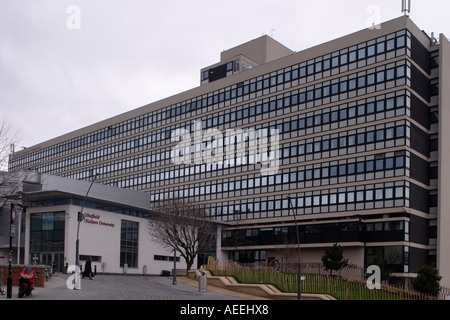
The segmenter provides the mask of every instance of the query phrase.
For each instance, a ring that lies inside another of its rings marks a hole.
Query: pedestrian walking
[[[93,276],[94,276],[92,272],[91,261],[92,263],[92,259],[93,258],[89,257],[85,264],[85,270],[84,270],[82,278],[89,277],[89,278],[91,281]]]

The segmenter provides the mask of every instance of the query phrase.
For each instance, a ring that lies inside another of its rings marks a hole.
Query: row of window
[[[290,82],[305,75],[306,76],[326,70],[330,68],[341,66],[380,54],[393,50],[407,47],[410,48],[410,32],[403,31],[380,38],[375,42],[376,40],[353,47],[354,49],[344,49],[339,53],[333,54],[328,57],[318,58],[313,62],[308,62],[306,67],[301,64],[278,71],[276,77],[268,75],[259,78],[261,80],[254,79],[247,81],[248,84],[233,86],[234,88],[223,89],[222,92],[213,93],[208,96],[195,98],[190,102],[184,102],[177,105],[167,107],[162,109],[148,114],[95,132],[30,154],[15,160],[10,163],[11,168],[18,166],[22,167],[31,162],[57,157],[62,154],[66,154],[71,152],[80,150],[83,147],[87,147],[110,141],[114,137],[118,135],[122,137],[131,131],[136,133],[136,129],[145,127],[147,131],[149,126],[154,127],[159,122],[193,110],[205,108],[211,105],[228,100],[233,99],[241,94],[245,94],[257,89],[257,85],[262,90],[268,80],[271,85]],[[403,50],[399,55],[406,53]],[[276,78],[276,82],[272,79]]]
[[[172,256],[155,255],[154,256],[154,260],[157,261],[174,261],[174,257]],[[176,257],[176,262],[179,262],[180,261],[180,257]]]
[[[111,205],[106,204],[104,203],[88,201],[84,201],[77,199],[64,198],[62,199],[47,199],[40,201],[34,201],[30,203],[30,207],[38,207],[57,206],[61,205],[70,204],[78,206],[83,206],[87,208],[91,208],[104,211],[112,212],[125,215],[144,218],[148,218],[149,214],[142,211],[138,211],[130,209],[126,209]]]
[[[282,146],[276,155],[277,159],[281,160],[288,159],[287,156],[300,163],[307,159],[304,158],[317,154],[323,159],[334,156],[333,152],[337,152],[341,155],[355,153],[359,143],[363,141],[368,144],[362,146],[368,146],[373,145],[372,150],[385,148],[387,142],[392,141],[392,146],[405,146],[405,138],[409,136],[410,127],[403,125],[405,121],[400,121],[397,126],[390,124],[380,125],[376,127],[361,128],[353,134],[346,132],[340,134],[317,137],[310,142],[302,141],[289,143],[287,147]],[[177,166],[156,170],[152,172],[133,175],[121,178],[111,179],[108,183],[119,187],[145,189],[152,187],[150,183],[155,182],[154,187],[168,185],[173,182],[169,179],[176,178],[186,177],[187,181],[193,181],[201,178],[198,174],[214,171],[219,172],[224,169],[250,165],[258,166],[261,162],[257,155],[246,150],[246,153],[242,154],[238,157],[214,163],[205,163],[188,166]],[[108,168],[116,174],[122,174],[121,167],[117,166]],[[170,153],[166,152],[165,156],[167,156],[167,164],[170,164]],[[246,171],[258,169],[257,167],[247,167]],[[137,166],[136,170],[141,170],[144,168]],[[223,171],[222,174],[228,174]],[[158,179],[155,177],[158,173]]]
[[[343,105],[341,109],[320,113],[316,112],[314,116],[307,116],[303,115],[303,118],[291,120],[288,118],[270,122],[271,128],[278,129],[280,133],[295,132],[304,128],[308,128],[351,119],[356,116],[360,116],[366,114],[377,113],[394,108],[402,108],[405,103],[405,96],[398,96],[384,100],[378,100],[355,106],[351,106],[347,108]],[[143,135],[134,139],[129,139],[120,143],[116,143],[98,150],[91,152],[87,152],[59,161],[55,161],[36,168],[40,171],[60,173],[74,168],[112,158],[120,154],[129,154],[141,151],[147,150],[151,136]],[[148,163],[151,163],[151,167],[156,167],[164,164],[164,160],[171,159],[171,154],[168,147],[166,151],[162,150],[156,150],[148,153],[148,162],[144,153],[138,158],[133,157],[116,162],[116,164],[109,164],[95,169],[97,173],[101,174],[124,169]],[[370,143],[382,139],[385,134],[378,130],[375,137],[375,133],[368,133],[366,138],[360,133],[357,138],[350,136],[348,140],[348,146],[356,144]],[[398,128],[395,134],[392,129],[387,129],[386,134],[386,139],[403,136],[402,128]],[[202,146],[191,146],[191,152],[201,151],[206,149],[206,141],[204,141]],[[336,147],[335,139],[331,141],[330,148],[332,149]],[[322,150],[328,150],[327,142],[323,142]],[[311,148],[308,144],[306,147],[306,153],[310,152]],[[341,140],[341,147],[344,146],[342,137]],[[90,177],[90,173],[85,173],[86,177]],[[242,140],[250,137],[242,136]],[[406,102],[410,102],[407,97]],[[92,173],[93,168],[89,169]],[[262,127],[261,124],[256,127]],[[246,133],[247,129],[242,131]],[[317,143],[315,147],[317,150]]]
[[[399,109],[409,105],[410,98],[404,95],[399,95],[388,98],[384,95],[374,98],[361,100],[354,104],[349,105],[345,104],[334,110],[333,108],[315,111],[314,115],[305,114],[299,115],[297,119],[291,117],[276,121],[276,128],[282,133],[286,133],[309,128],[315,128],[321,125],[331,124],[339,121],[343,121],[366,115],[375,114],[395,109]],[[145,135],[123,141],[119,143],[115,143],[96,151],[91,152],[87,152],[58,161],[53,161],[41,167],[44,172],[63,172],[86,164],[86,162],[96,160],[96,162],[101,161],[107,158],[113,157],[118,153],[128,153],[135,152],[148,147],[148,145],[164,136],[164,138],[170,134],[170,129],[161,134]],[[164,155],[160,154],[161,150],[149,151],[153,168],[159,166],[158,162],[164,159]],[[214,117],[220,125],[224,119],[230,118],[229,114]],[[141,165],[145,161],[121,160],[131,165]],[[185,128],[190,132],[194,132],[193,123]],[[251,111],[256,107],[252,107],[248,109],[246,107],[243,111],[247,110]],[[207,128],[205,120],[202,123],[204,129]],[[104,170],[97,168],[97,173]],[[402,90],[396,94],[401,94]],[[201,148],[204,150],[205,146]]]
[[[315,100],[337,95],[364,88],[389,81],[404,78],[405,76],[410,77],[410,69],[405,67],[405,64],[385,70],[370,70],[365,74],[361,75],[361,73],[348,76],[332,82],[326,82],[320,85],[305,89],[304,92],[292,92],[288,95],[268,101],[259,101],[254,106],[244,105],[231,112],[226,111],[216,117],[204,117],[206,123],[203,127],[204,129],[212,127],[216,127],[222,124],[233,122],[273,111],[279,110],[290,106],[302,104]],[[390,101],[386,106],[386,110],[393,109],[394,101]],[[368,114],[375,112],[368,110]]]
[[[166,193],[168,198],[187,198],[236,191],[279,185],[284,185],[307,181],[350,176],[388,170],[408,168],[410,160],[403,155],[399,156],[382,158],[378,156],[374,159],[356,162],[342,161],[338,164],[324,163],[320,166],[301,166],[297,168],[281,170],[279,174],[268,176],[261,176],[252,177],[248,176],[225,179],[221,179],[184,186],[170,188],[170,192],[166,189],[159,189],[155,192],[151,192],[150,198],[152,203],[163,200]],[[166,179],[165,175],[156,174],[151,176],[152,182],[158,181]],[[341,180],[331,181],[322,182],[321,185],[325,185],[341,183]],[[403,176],[406,173],[402,170],[399,175]],[[260,192],[255,192],[252,194],[257,194]],[[331,163],[337,163],[336,161]]]
[[[337,68],[337,73],[344,72],[339,68],[344,66],[398,49],[405,48],[407,42],[410,48],[410,38],[403,33],[396,39],[391,37],[395,35],[389,35],[390,39],[386,41],[379,39],[376,44],[375,41],[366,47],[353,47],[349,49],[344,49],[338,52],[314,59],[307,62],[268,74],[222,90],[221,91],[182,103],[175,107],[167,108],[167,113],[165,118],[175,117],[182,114],[224,102],[253,93],[292,82],[299,79],[306,78],[325,71]],[[401,55],[405,55],[405,51],[402,51]],[[311,80],[315,80],[314,76]],[[344,70],[349,72],[349,69]],[[355,68],[359,67],[355,65]]]
[[[283,148],[282,158],[284,158],[306,154],[332,150],[370,143],[387,141],[387,140],[403,138],[406,136],[407,126],[398,126],[396,127],[384,128],[376,130],[364,132],[356,134],[347,134],[349,135],[329,139],[325,139],[321,141],[307,143],[296,146],[291,144],[290,148]]]
[[[399,37],[380,42],[361,48],[352,48],[350,52],[346,52],[349,50],[344,50],[338,55],[331,57],[324,58],[316,62],[310,60],[307,65],[297,69],[293,69],[291,73],[287,72],[264,79],[262,82],[253,83],[247,88],[244,87],[241,94],[245,94],[252,91],[266,89],[272,86],[275,86],[294,79],[301,78],[335,68],[341,67],[353,63],[388,52],[405,47],[406,43],[406,36],[399,36]],[[208,70],[202,74],[202,80],[206,80],[208,77]],[[232,71],[232,63],[230,62],[227,66],[227,71]],[[221,101],[220,97],[216,97],[216,103]],[[239,96],[239,90],[237,94]]]
[[[390,96],[382,95],[375,98],[363,99],[355,103],[343,104],[338,107],[321,109],[314,112],[314,115],[304,113],[299,115],[297,119],[290,121],[286,118],[279,121],[278,129],[283,133],[332,123],[356,118],[402,108],[410,106],[410,98],[404,94],[404,91],[399,91],[396,96],[388,95]],[[244,119],[274,110],[280,106],[290,106],[293,101],[298,102],[296,95],[289,95],[289,96],[268,102],[246,105],[238,110],[234,110],[219,113],[218,115],[202,118],[202,129],[215,128],[222,129],[224,124]],[[192,132],[195,130],[194,124],[189,124],[184,127],[187,131]],[[288,118],[292,119],[293,115]]]
[[[344,222],[329,224],[303,224],[299,226],[299,232],[305,234],[323,233],[324,231],[357,232],[365,233],[366,232],[401,231],[401,234],[409,234],[409,221],[399,220],[401,221],[391,221],[364,223],[360,222]],[[267,227],[260,229],[255,228],[251,229],[222,230],[222,246],[230,246],[236,239],[244,241],[247,239],[251,241],[257,238],[266,239],[273,244],[281,243],[277,240],[285,240],[290,241],[287,243],[293,243],[292,240],[296,240],[295,226],[284,226],[280,227]],[[241,245],[245,245],[243,242]]]
[[[272,114],[271,112],[287,108],[291,106],[297,106],[305,104],[304,108],[310,108],[315,106],[308,106],[307,102],[320,99],[331,94],[337,94],[341,95],[349,90],[349,88],[354,89],[353,83],[360,83],[364,88],[373,84],[371,79],[375,77],[375,73],[366,75],[367,71],[337,79],[333,82],[326,82],[316,85],[312,88],[307,88],[290,92],[285,95],[257,101],[253,103],[244,105],[201,118],[202,122],[202,129],[215,128],[220,130],[230,128],[226,124],[239,122],[245,120],[250,122],[259,115]],[[319,123],[331,123],[335,121],[351,119],[357,117],[395,109],[409,105],[409,101],[405,101],[400,95],[398,97],[394,96],[377,97],[377,100],[372,99],[368,99],[363,102],[359,102],[357,107],[349,106],[347,115],[347,110],[332,113],[324,112],[323,119]],[[392,71],[393,79],[401,78],[405,77],[405,67],[403,60],[400,66],[390,69],[391,70],[403,70],[396,73]],[[196,131],[193,123],[181,123],[183,124],[171,127],[171,132],[178,129],[185,129],[190,132]],[[377,73],[381,75],[392,73],[383,69]],[[312,126],[312,122],[304,123],[304,127]],[[165,137],[169,138],[171,133],[165,133]],[[285,114],[291,114],[290,110]],[[353,76],[354,79],[347,80]],[[304,121],[311,121],[310,118]],[[341,109],[345,109],[344,105]]]
[[[109,159],[113,157],[113,153],[119,152],[128,154],[147,149],[146,142],[148,142],[145,135],[134,139],[125,141],[125,143],[94,151],[94,153],[87,153],[83,154],[78,157],[73,157],[62,162],[49,163],[44,167],[51,172],[61,172],[68,169],[60,166],[63,164],[67,167],[75,167],[97,162],[102,159]],[[362,115],[363,111],[370,113],[374,110],[377,112],[384,110],[389,110],[394,107],[401,108],[405,101],[403,96],[398,96],[384,100],[380,100],[373,102],[368,102],[366,105],[360,104],[356,107],[343,108],[338,111],[327,112],[319,117],[316,113],[314,117],[314,124],[325,122],[338,119],[340,121],[354,117],[355,113]],[[122,170],[135,166],[140,166],[147,163],[145,156],[141,156],[135,160],[134,158],[118,161],[113,165],[111,164],[95,169],[97,173],[101,173]],[[283,123],[279,120],[275,122],[280,124],[275,126],[280,130],[286,130],[291,129],[295,131],[296,126],[310,125],[312,121],[312,116],[305,119],[294,120]],[[168,160],[158,163],[159,160],[169,159],[171,153],[167,152],[161,154],[157,153],[151,155],[152,166],[168,164]],[[93,174],[94,170],[92,168],[88,171],[72,173],[71,177],[84,179],[88,178]],[[407,104],[409,104],[409,98],[407,98]],[[55,166],[61,167],[56,169]]]
[[[304,192],[298,193],[291,198],[291,202],[282,195],[278,196],[264,197],[260,198],[256,197],[249,199],[211,203],[207,205],[206,210],[207,214],[213,217],[218,217],[225,221],[232,220],[262,218],[282,216],[288,216],[294,214],[298,215],[329,212],[360,210],[378,208],[388,208],[405,206],[409,200],[410,194],[409,186],[408,182],[398,181],[396,182],[391,182],[335,189],[329,189],[311,192]]]
[[[276,128],[281,132],[285,133],[290,131],[294,132],[303,128],[313,128],[319,125],[325,125],[329,123],[351,119],[356,116],[368,115],[374,112],[377,114],[386,110],[402,108],[405,104],[405,96],[401,95],[400,96],[388,98],[385,100],[379,100],[382,96],[376,98],[359,101],[357,105],[346,107],[348,105],[343,105],[340,109],[332,111],[316,111],[313,116],[300,115],[298,120],[286,121],[290,119],[279,120],[271,123],[277,123]],[[57,173],[72,169],[90,162],[96,162],[111,158],[118,154],[128,154],[140,151],[148,148],[147,144],[152,140],[159,137],[155,135],[152,136],[142,135],[141,136],[108,146],[92,152],[88,152],[67,158],[60,161],[55,161],[36,168],[41,171]],[[160,150],[152,151],[151,160],[154,167],[158,166],[157,162],[164,158],[164,154],[160,154]],[[132,166],[138,163],[146,163],[145,158],[144,161],[122,160],[122,162],[126,162]],[[406,105],[409,105],[409,98],[406,98]],[[104,170],[97,168],[97,173]]]
[[[315,153],[354,147],[355,146],[383,142],[395,139],[400,139],[407,136],[407,130],[409,135],[409,128],[403,125],[387,127],[381,125],[374,128],[366,128],[363,130],[348,132],[332,135],[328,138],[300,140],[289,144],[291,146],[282,148],[276,147],[266,152],[264,148],[257,149],[253,148],[240,147],[236,150],[234,150],[238,144],[233,143],[231,154],[226,154],[225,149],[220,143],[213,148],[215,153],[214,158],[204,162],[218,164],[213,168],[220,169],[230,166],[236,166],[250,164],[256,164],[267,163],[267,159],[278,159],[278,160]],[[207,147],[205,142],[200,151],[200,145],[188,145],[184,148],[176,149],[176,152],[171,152],[170,157],[173,162],[177,162],[177,157],[180,156],[186,159],[185,154],[191,153],[191,157],[194,158],[194,163],[202,162],[201,154]],[[246,140],[240,142],[243,146]],[[164,160],[162,156],[160,160]]]
[[[296,228],[295,226],[253,229],[226,230],[222,232],[222,247],[235,247],[237,242],[242,247],[249,247],[272,245],[281,245],[294,244],[299,241],[301,244],[316,243],[329,243],[362,242],[366,243],[408,241],[409,237],[408,231],[409,227],[409,221],[390,221],[375,224],[380,225],[381,229],[385,228],[384,232],[370,230],[369,227],[375,223],[347,222],[342,222],[314,224],[303,224]],[[391,272],[407,272],[409,262],[408,247],[399,246],[379,247],[370,247],[366,248],[364,253],[366,256],[365,262],[366,266],[376,263],[374,259],[376,255],[374,252],[382,251],[381,252]],[[274,266],[273,261],[275,257],[270,257],[265,261],[256,261],[250,251],[241,251],[229,250],[229,258],[235,260],[238,258],[240,264],[244,263],[259,264],[263,266]],[[323,268],[321,263],[302,263],[302,268]]]
[[[45,167],[49,168],[47,172],[58,173],[64,171],[64,167],[69,166],[83,165],[88,161],[100,157],[128,151],[135,149],[141,150],[155,147],[163,144],[163,140],[170,139],[172,131],[177,127],[170,127],[160,132],[149,133],[127,140],[112,144],[109,146],[93,152],[86,152],[80,155],[71,157],[53,162],[57,164],[58,168],[54,168],[53,163],[48,163]],[[297,125],[295,122],[279,126],[281,130],[287,129],[289,125],[291,130],[306,128],[313,125],[313,120],[315,125],[330,123],[337,121],[341,121],[359,116],[390,110],[397,108],[402,108],[405,104],[405,100],[400,96],[387,98],[386,100],[379,100],[372,102],[368,102],[364,105],[361,104],[356,107],[343,108],[338,111],[327,112],[320,116],[316,115],[314,118],[299,119]],[[292,104],[296,104],[304,100],[308,93],[300,93],[298,94],[294,92],[284,98],[267,102],[260,101],[256,106],[248,107],[244,107],[240,110],[232,111],[211,119],[216,119],[219,125],[223,123],[233,122],[244,117],[251,116],[254,112],[256,116],[261,113],[268,112],[274,108],[284,107]],[[207,128],[209,124],[214,124],[214,120],[212,122],[206,121],[203,122],[203,128]],[[193,125],[189,124],[187,128],[194,130]],[[318,89],[309,92],[317,92]],[[347,82],[341,82],[341,85]],[[364,76],[359,78],[366,78]]]

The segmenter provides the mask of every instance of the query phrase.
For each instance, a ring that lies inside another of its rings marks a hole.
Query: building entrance
[[[31,258],[30,260],[34,264],[41,264],[47,266],[51,266],[57,270],[59,272],[63,272],[64,268],[64,253],[62,252],[47,252],[45,253],[37,253],[31,254]]]

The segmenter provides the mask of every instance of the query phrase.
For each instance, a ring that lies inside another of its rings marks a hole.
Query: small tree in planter
[[[342,269],[344,267],[348,265],[348,259],[344,259],[343,254],[343,250],[340,245],[339,246],[336,242],[332,247],[327,247],[323,256],[321,260],[322,260],[324,266],[327,271],[329,270],[330,272],[330,277],[332,274],[332,270],[338,271]]]
[[[439,294],[440,289],[440,285],[439,283],[442,278],[439,274],[438,271],[433,264],[426,264],[421,267],[418,271],[418,277],[410,280],[412,284],[414,289],[423,293],[431,295],[435,295]]]

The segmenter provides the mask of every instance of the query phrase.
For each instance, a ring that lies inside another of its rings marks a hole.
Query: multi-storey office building
[[[406,16],[382,24],[380,29],[367,29],[300,52],[295,53],[269,37],[264,36],[222,53],[220,63],[201,70],[201,86],[15,153],[10,157],[10,170],[29,169],[77,179],[89,179],[95,171],[101,183],[148,192],[152,203],[171,198],[183,198],[203,206],[210,216],[230,224],[221,231],[217,255],[222,258],[236,258],[241,262],[264,263],[274,259],[285,262],[296,262],[296,252],[288,253],[297,244],[294,213],[299,223],[303,262],[319,262],[326,246],[338,242],[352,265],[367,265],[378,251],[388,259],[392,271],[404,276],[415,273],[426,262],[435,262],[444,279],[441,283],[450,285],[450,255],[446,227],[450,222],[446,210],[449,190],[445,163],[450,155],[445,137],[447,105],[449,43],[442,34],[438,40],[428,37]]]

